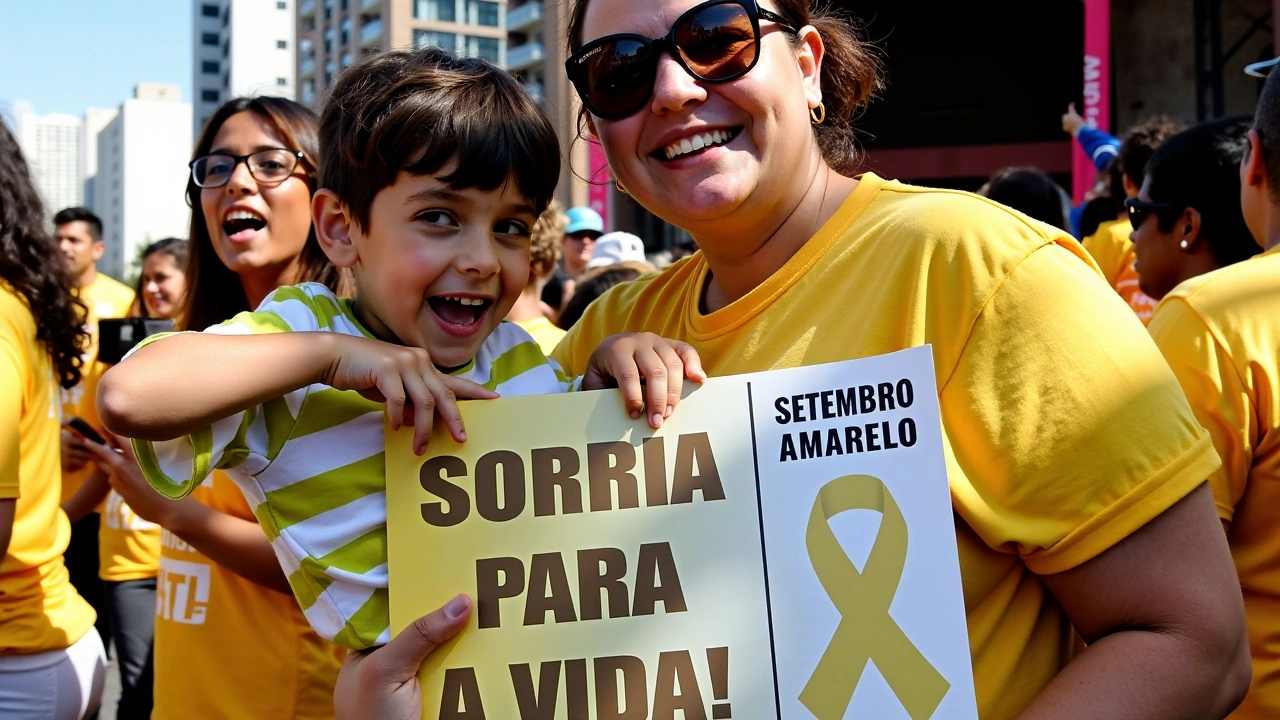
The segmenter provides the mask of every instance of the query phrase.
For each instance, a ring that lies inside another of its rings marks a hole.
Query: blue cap
[[[1265,78],[1280,61],[1280,56],[1273,59],[1248,65],[1245,69],[1246,74],[1254,77]]]
[[[566,214],[569,222],[564,234],[571,235],[586,231],[592,231],[598,234],[604,234],[604,222],[600,215],[594,210],[586,206],[578,206],[568,210]]]

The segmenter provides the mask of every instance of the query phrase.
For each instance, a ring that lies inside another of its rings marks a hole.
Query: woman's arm
[[[1024,720],[1037,720],[1114,717],[1160,720],[1222,718],[1240,703],[1248,689],[1251,671],[1242,599],[1238,579],[1208,486],[1203,485],[1117,545],[1082,566],[1042,578],[1089,646],[1050,683],[1020,717]]]
[[[137,464],[128,443],[121,443],[122,452],[118,453],[106,446],[86,441],[86,446],[97,458],[101,467],[106,469],[111,486],[118,492],[135,514],[168,530],[214,561],[240,576],[267,588],[290,594],[292,591],[262,528],[255,522],[230,515],[211,508],[190,497],[175,502],[163,497],[150,487]]]
[[[72,523],[78,522],[92,512],[101,504],[112,489],[106,473],[98,467],[87,479],[77,492],[63,503],[62,508]]]

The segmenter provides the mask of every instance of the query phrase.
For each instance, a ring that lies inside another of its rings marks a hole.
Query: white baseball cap
[[[610,232],[598,238],[595,243],[592,257],[587,265],[587,269],[602,267],[625,261],[647,262],[643,241],[636,235],[624,232]]]

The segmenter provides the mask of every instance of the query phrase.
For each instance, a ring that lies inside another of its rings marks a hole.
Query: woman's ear
[[[1200,238],[1200,232],[1202,225],[1202,215],[1195,208],[1187,207],[1178,220],[1178,224],[1175,228],[1175,237],[1180,237],[1180,247],[1187,251],[1194,251]]]
[[[359,259],[358,249],[352,237],[355,231],[354,224],[346,206],[332,190],[320,189],[313,195],[311,207],[314,227],[317,239],[323,251],[333,264],[341,268],[351,268]]]
[[[1249,145],[1242,160],[1242,183],[1251,187],[1263,187],[1267,181],[1265,162],[1262,152],[1260,137],[1256,129],[1251,129],[1248,133]]]
[[[825,47],[821,36],[813,26],[806,26],[797,33],[802,45],[795,51],[807,101],[810,109],[816,108],[822,101],[821,73],[822,65],[825,55]]]

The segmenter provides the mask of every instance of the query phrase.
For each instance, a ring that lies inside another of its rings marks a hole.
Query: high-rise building
[[[98,164],[98,135],[117,114],[116,109],[89,108],[85,112],[80,131],[80,177],[82,181],[82,197],[81,204],[91,209],[95,208],[97,201],[95,197],[96,180]]]
[[[61,209],[81,204],[82,193],[80,168],[81,120],[75,116],[63,114],[37,115],[29,104],[19,101],[14,106],[17,139],[30,168],[47,213],[51,215]]]
[[[181,101],[180,88],[170,85],[139,83],[132,98],[124,100],[115,116],[97,136],[98,155],[93,208],[103,221],[106,250],[98,265],[100,270],[118,278],[126,277],[141,247],[165,237],[187,237],[190,211],[184,200],[192,142],[192,105]]]
[[[193,81],[194,129],[197,136],[208,118],[221,103],[234,97],[254,95],[270,95],[293,98],[297,92],[295,84],[296,32],[294,0],[192,0],[193,22]]]

